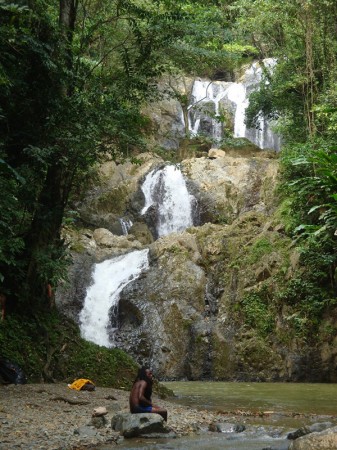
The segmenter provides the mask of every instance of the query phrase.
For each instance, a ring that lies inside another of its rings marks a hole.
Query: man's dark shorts
[[[133,407],[131,412],[134,414],[143,413],[151,413],[152,411],[152,406],[142,406],[138,405]]]

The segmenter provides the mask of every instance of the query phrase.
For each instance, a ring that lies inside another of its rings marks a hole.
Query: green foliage
[[[269,298],[268,293],[266,289],[262,289],[262,290],[254,292],[249,293],[244,296],[240,303],[242,309],[243,319],[245,323],[256,330],[260,335],[260,336],[265,337],[273,331],[275,326],[274,321],[274,315],[272,310],[269,304]]]
[[[137,364],[121,350],[104,348],[88,342],[80,338],[77,326],[54,312],[40,311],[38,316],[17,315],[13,314],[7,316],[5,320],[0,323],[0,337],[1,355],[19,364],[24,370],[28,377],[28,382],[55,381],[73,382],[76,378],[89,378],[99,386],[122,388],[129,388],[137,371]]]
[[[63,367],[62,379],[71,380],[77,378],[88,378],[92,380],[98,385],[108,387],[127,388],[131,388],[131,383],[138,369],[134,361],[121,350],[117,349],[109,349],[81,340],[76,347],[69,350],[69,357],[71,364]]]
[[[253,264],[257,262],[265,255],[269,254],[273,251],[274,247],[270,240],[264,237],[260,239],[255,241],[249,250],[248,260],[247,262],[251,264]]]
[[[322,317],[323,312],[326,308],[329,302],[322,288],[314,280],[310,280],[310,276],[302,276],[295,277],[287,284],[286,288],[280,291],[277,296],[280,303],[290,305],[289,313],[284,316],[284,319],[287,324],[287,329],[289,334],[288,339],[292,336],[311,341],[315,340]]]
[[[214,74],[232,70],[248,55],[255,54],[255,48],[245,43],[237,43],[231,27],[232,18],[225,7],[220,7],[217,2],[185,1],[181,8],[184,19],[180,24],[178,32],[179,39],[175,42],[169,52],[169,56],[172,62],[172,66],[181,69],[185,72],[199,76],[203,75],[213,77]]]
[[[254,47],[251,45],[245,44],[241,44],[237,42],[230,42],[232,43],[225,44],[222,46],[223,50],[224,50],[229,53],[233,53],[236,55],[240,55],[254,57],[258,56],[258,50]]]
[[[282,187],[284,196],[287,196],[290,200],[289,204],[290,214],[294,214],[297,219],[297,226],[293,231],[298,237],[312,239],[322,234],[323,239],[331,239],[337,227],[337,199],[336,195],[337,185],[337,159],[334,145],[330,145],[328,141],[322,141],[316,140],[311,144],[295,146],[291,147],[289,152],[285,152],[282,159],[284,183]]]
[[[145,100],[156,98],[155,81],[165,72],[188,65],[181,57],[181,47],[187,46],[197,51],[213,54],[214,50],[203,48],[204,39],[201,34],[211,39],[209,17],[217,18],[217,26],[223,29],[221,10],[198,3],[181,5],[165,0],[144,2],[136,0],[131,2],[121,1],[112,4],[108,1],[70,2],[74,12],[73,21],[67,21],[67,11],[60,11],[64,4],[41,0],[32,3],[21,2],[10,4],[0,3],[1,18],[0,27],[0,169],[4,174],[0,207],[3,212],[0,225],[0,278],[4,283],[4,290],[15,298],[34,302],[41,294],[47,280],[52,280],[55,287],[64,274],[67,255],[60,237],[60,230],[70,202],[78,196],[84,179],[96,163],[107,154],[115,158],[145,149],[144,133],[148,120],[140,113]]]
[[[248,122],[252,124],[261,110],[272,118],[280,116],[279,129],[284,139],[293,142],[304,142],[307,136],[314,136],[319,131],[325,131],[329,121],[322,120],[321,107],[326,104],[328,97],[335,97],[333,86],[335,82],[336,64],[335,56],[337,45],[334,20],[337,10],[336,2],[329,0],[291,1],[275,2],[271,0],[262,0],[257,3],[246,0],[236,0],[231,7],[236,15],[237,34],[243,39],[249,39],[254,46],[259,49],[260,58],[272,57],[277,59],[277,64],[273,71],[272,77],[267,75],[261,87],[260,91],[253,94],[249,108]]]
[[[4,160],[0,159],[0,184],[1,200],[0,234],[0,282],[4,282],[5,273],[1,268],[5,265],[18,273],[20,270],[20,265],[17,258],[24,247],[24,242],[22,236],[20,236],[21,224],[24,219],[24,212],[19,207],[19,200],[18,196],[20,188],[25,185],[25,180],[8,164]]]
[[[335,145],[331,143],[331,137],[310,140],[305,144],[292,145],[285,148],[281,159],[282,169],[282,179],[281,194],[283,198],[283,212],[288,224],[287,231],[292,235],[294,243],[299,249],[301,270],[278,294],[280,303],[291,305],[289,313],[286,318],[287,325],[293,329],[296,336],[307,340],[314,339],[317,334],[324,313],[335,303],[336,291],[335,269],[337,263],[336,252],[335,231],[337,227],[337,213],[335,193],[337,188],[336,179],[336,164]]]

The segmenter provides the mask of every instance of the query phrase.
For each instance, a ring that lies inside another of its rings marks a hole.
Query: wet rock
[[[96,428],[102,428],[106,426],[108,422],[107,419],[103,416],[99,416],[97,417],[92,417],[91,421],[91,425],[95,427]]]
[[[291,443],[288,450],[333,450],[337,449],[337,427],[334,427],[320,432],[313,432],[307,435],[300,437]]]
[[[122,413],[124,414],[119,414],[113,417],[111,421],[111,426],[113,430],[118,431],[126,438],[130,438],[134,437],[147,435],[151,435],[151,437],[157,436],[163,437],[163,434],[168,433],[170,430],[166,427],[164,423],[164,419],[159,415],[150,413],[151,414],[138,414]]]
[[[77,435],[84,437],[89,437],[96,436],[97,433],[96,432],[95,428],[94,428],[90,426],[84,426],[74,430],[74,434]]]
[[[227,423],[214,423],[209,426],[209,430],[214,432],[225,433],[239,433],[243,432],[246,428],[243,424]]]
[[[330,422],[320,422],[322,423],[317,423],[310,425],[302,427],[294,432],[288,434],[287,438],[293,440],[311,433],[316,432],[320,432],[332,427],[334,425]]]

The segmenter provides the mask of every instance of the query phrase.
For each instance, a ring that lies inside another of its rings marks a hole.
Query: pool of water
[[[307,383],[255,383],[233,382],[180,382],[168,382],[162,383],[174,392],[176,396],[174,400],[184,405],[188,405],[193,407],[217,411],[250,411],[304,414],[327,415],[337,415],[337,384]]]
[[[198,409],[204,409],[226,413],[233,414],[235,424],[238,420],[246,425],[246,430],[240,433],[218,433],[202,432],[196,435],[188,436],[175,439],[160,439],[156,440],[140,438],[126,440],[117,447],[121,449],[136,450],[258,450],[266,449],[285,450],[289,448],[290,442],[287,438],[288,432],[293,431],[302,426],[317,422],[326,422],[337,423],[337,384],[281,383],[208,382],[179,382],[162,383],[176,394],[172,401]],[[103,450],[111,450],[112,446],[102,446]]]

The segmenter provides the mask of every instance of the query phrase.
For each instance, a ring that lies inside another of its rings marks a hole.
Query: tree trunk
[[[49,165],[41,192],[38,199],[38,205],[35,212],[27,242],[27,246],[30,256],[30,260],[27,272],[25,294],[30,302],[41,298],[47,301],[46,289],[48,284],[53,281],[54,272],[58,264],[57,258],[61,258],[63,244],[61,238],[61,230],[64,212],[68,199],[73,168],[69,168],[60,162],[60,153],[56,151]],[[62,40],[60,44],[60,58],[59,63],[66,65],[67,69],[71,69],[72,65],[73,55],[71,46],[76,18],[77,0],[60,0],[60,7],[59,22],[62,33]],[[70,82],[64,84],[59,96],[69,96],[71,91]]]

